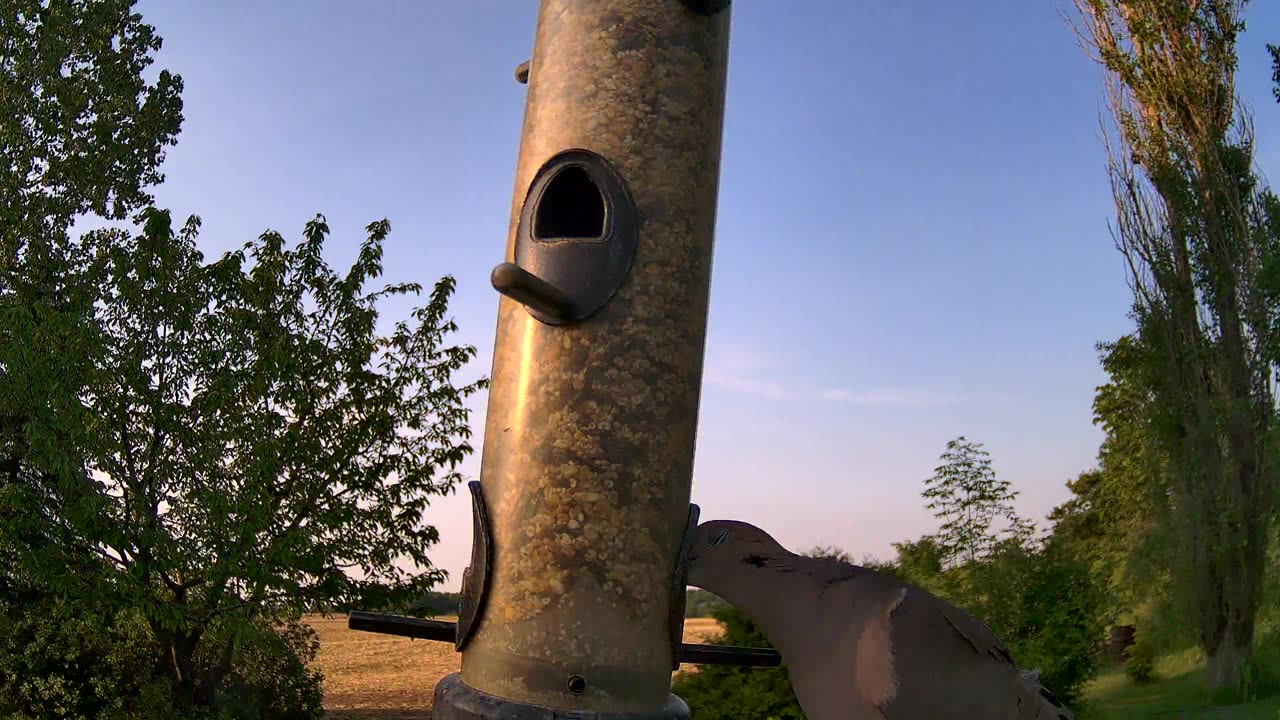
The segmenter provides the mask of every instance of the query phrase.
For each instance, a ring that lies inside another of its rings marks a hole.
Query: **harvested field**
[[[318,663],[325,677],[325,706],[332,720],[413,720],[429,718],[433,689],[440,678],[458,670],[460,659],[450,644],[410,639],[348,630],[345,615],[308,617],[307,622],[317,630],[321,642]],[[686,620],[685,642],[702,642],[719,631],[717,622],[708,618]],[[683,665],[681,671],[693,669],[692,665]]]

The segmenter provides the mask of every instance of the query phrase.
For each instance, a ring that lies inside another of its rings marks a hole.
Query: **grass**
[[[1086,693],[1089,703],[1080,714],[1081,720],[1124,720],[1150,718],[1169,720],[1280,720],[1280,695],[1250,703],[1213,707],[1203,682],[1204,664],[1199,652],[1188,651],[1159,658],[1156,664],[1156,680],[1146,684],[1138,685],[1129,680],[1119,668],[1107,671],[1091,684]]]
[[[307,617],[307,622],[316,629],[320,640],[318,664],[325,677],[325,707],[331,720],[425,720],[429,717],[434,688],[439,679],[459,669],[460,658],[451,644],[410,639],[349,630],[345,615],[324,616]],[[719,627],[714,619],[687,619],[685,626],[685,642],[703,642],[708,636],[718,633]],[[689,670],[695,666],[683,665],[680,670]],[[452,616],[440,620],[456,620]]]

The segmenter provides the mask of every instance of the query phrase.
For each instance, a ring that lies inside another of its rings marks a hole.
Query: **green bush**
[[[102,607],[49,599],[4,606],[7,622],[0,624],[0,716],[8,720],[33,720],[56,717],[89,720],[142,720],[172,716],[167,682],[156,662],[160,654],[148,626],[140,614],[128,609],[112,611]]]
[[[1139,637],[1134,643],[1125,649],[1125,656],[1124,673],[1134,682],[1140,684],[1148,683],[1154,679],[1154,652],[1150,643]]]
[[[262,619],[243,627],[220,626],[215,641],[209,647],[220,649],[228,642],[235,642],[236,649],[231,673],[225,678],[217,693],[216,705],[220,720],[321,720],[324,716],[322,701],[322,674],[313,667],[320,643],[315,631],[294,615],[275,621]]]
[[[1269,621],[1265,626],[1259,627],[1256,634],[1252,656],[1245,661],[1242,671],[1240,687],[1236,689],[1236,699],[1240,702],[1251,702],[1264,698],[1280,695],[1280,633]]]
[[[315,632],[295,615],[277,621],[262,619],[249,623],[222,623],[209,627],[196,660],[201,671],[209,669],[229,643],[234,643],[231,668],[215,694],[214,706],[177,713],[171,677],[160,662],[163,653],[143,615],[133,607],[110,611],[102,607],[61,600],[44,599],[22,603],[0,603],[8,622],[0,623],[0,718],[7,720],[249,720],[319,720],[323,717],[321,675],[313,666],[319,644]]]
[[[741,720],[745,718],[758,718],[762,720],[803,720],[804,716],[795,697],[785,668],[747,668],[711,665],[704,665],[695,671],[678,675],[672,691],[688,703],[693,717],[699,720]],[[725,631],[715,639],[709,640],[710,644],[752,647],[772,647],[754,623],[741,611],[731,606],[713,610],[711,615],[723,625]]]
[[[974,577],[984,594],[966,603],[1004,639],[1022,668],[1040,668],[1042,684],[1068,705],[1079,703],[1084,686],[1098,674],[1100,662],[1099,644],[1104,632],[1102,618],[1107,604],[1104,590],[1087,565],[1052,545],[1034,550],[1013,546],[1005,547],[974,573]]]

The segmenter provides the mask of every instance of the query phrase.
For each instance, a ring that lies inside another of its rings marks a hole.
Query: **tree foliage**
[[[689,589],[686,594],[685,618],[702,618],[713,617],[714,612],[729,607],[729,603],[713,593],[700,589]]]
[[[65,232],[78,215],[85,213],[120,220],[151,201],[145,189],[163,179],[158,169],[166,147],[174,143],[182,121],[181,78],[163,69],[152,83],[144,77],[162,40],[133,10],[136,0],[0,0],[0,171],[0,267],[13,262],[19,248],[33,237],[48,237]]]
[[[1168,473],[1175,585],[1195,619],[1200,643],[1209,658],[1209,686],[1235,686],[1252,647],[1268,527],[1275,510],[1274,478],[1269,455],[1274,417],[1273,374],[1280,317],[1275,281],[1280,254],[1280,203],[1254,172],[1252,126],[1234,91],[1235,48],[1246,0],[1205,3],[1173,3],[1162,0],[1075,0],[1083,20],[1082,40],[1107,70],[1109,108],[1113,125],[1107,136],[1112,185],[1117,211],[1116,242],[1130,269],[1137,347],[1147,353],[1153,398],[1146,421]]]
[[[313,664],[319,646],[315,631],[296,615],[261,616],[251,625],[237,630],[233,623],[217,622],[209,629],[211,637],[234,632],[237,649],[234,666],[217,687],[212,708],[175,709],[174,691],[162,663],[162,653],[152,628],[138,607],[117,608],[76,599],[44,599],[22,613],[0,601],[11,621],[0,626],[0,716],[10,720],[34,720],[56,717],[81,718],[88,720],[148,720],[176,717],[216,720],[319,720],[323,715],[321,676]],[[195,661],[202,670],[218,662],[222,642],[207,642]]]
[[[122,720],[151,720],[172,713],[171,691],[160,669],[158,649],[144,617],[134,609],[122,609],[71,599],[45,599],[33,605],[17,606],[0,596],[0,607],[8,620],[0,625],[0,717],[15,720],[32,720],[57,717]]]
[[[962,436],[948,443],[934,476],[926,481],[922,495],[940,525],[939,531],[913,542],[896,543],[898,576],[979,616],[1009,646],[1015,658],[1025,668],[1039,668],[1042,683],[1063,701],[1075,704],[1085,683],[1096,675],[1106,596],[1087,563],[1074,556],[1057,539],[1036,540],[1032,523],[1018,515],[1013,504],[1017,494],[1010,482],[996,477],[987,451]]]
[[[175,231],[166,212],[148,208],[166,148],[174,143],[182,123],[181,78],[150,67],[162,41],[134,10],[135,0],[0,0],[0,468],[0,594],[9,623],[0,627],[0,715],[133,717],[147,698],[194,718],[192,705],[217,706],[225,718],[315,717],[320,711],[318,676],[308,666],[316,647],[297,617],[300,607],[402,606],[445,576],[426,557],[439,536],[421,517],[430,497],[453,491],[459,461],[470,451],[465,398],[485,383],[458,384],[453,377],[474,355],[474,348],[446,343],[455,326],[446,316],[454,280],[444,277],[410,319],[380,333],[378,306],[387,297],[419,293],[416,283],[368,291],[365,284],[379,275],[387,222],[372,223],[353,268],[339,276],[320,257],[328,228],[318,216],[292,251],[274,231],[209,264],[196,249],[198,219]],[[70,229],[85,216],[141,222],[141,233],[109,228],[72,240]]]
[[[36,517],[16,501],[20,492],[41,493],[39,484],[17,489],[15,483],[51,479],[46,470],[32,465],[31,447],[53,440],[31,434],[35,413],[68,417],[79,411],[65,402],[85,381],[89,354],[64,352],[69,348],[85,349],[85,328],[96,290],[77,275],[94,263],[91,250],[67,236],[72,224],[82,213],[121,220],[151,201],[146,189],[159,181],[164,149],[175,141],[182,121],[181,78],[162,70],[153,83],[144,77],[162,40],[133,10],[134,0],[0,0],[0,213],[0,481],[0,521],[20,530],[26,543],[55,543],[68,551],[60,555],[75,568],[91,562],[84,546],[71,558],[76,541],[51,517]],[[16,591],[15,560],[0,535],[0,590]],[[28,335],[19,338],[18,326],[26,326]],[[27,584],[24,596],[36,591]]]
[[[50,249],[46,275],[67,290],[77,322],[50,326],[43,308],[19,287],[3,307],[8,335],[0,350],[4,389],[26,421],[11,441],[24,446],[0,495],[0,544],[9,549],[10,577],[55,593],[110,598],[141,609],[157,639],[179,702],[209,705],[234,667],[238,639],[260,619],[290,607],[317,604],[382,607],[407,604],[445,577],[427,557],[439,534],[422,519],[430,497],[450,492],[460,479],[456,467],[470,451],[467,398],[486,383],[455,384],[455,376],[475,355],[474,347],[446,344],[456,327],[446,314],[453,278],[439,280],[426,303],[384,336],[376,331],[380,299],[420,292],[414,283],[367,291],[364,285],[379,275],[387,222],[372,223],[352,269],[339,276],[321,258],[328,227],[321,217],[307,224],[302,243],[290,250],[274,231],[208,264],[196,248],[197,217],[174,233],[167,212],[146,210],[140,235],[105,229]],[[30,274],[17,278],[24,287],[39,280]],[[201,668],[198,657],[215,658]]]
[[[673,684],[673,692],[689,705],[693,717],[703,720],[736,720],[749,717],[765,720],[803,720],[805,716],[795,696],[785,666],[772,668],[754,668],[714,665],[703,665],[693,672],[679,674]],[[712,611],[712,615],[722,626],[724,632],[706,642],[714,645],[768,648],[772,646],[752,620],[739,608],[727,606]]]
[[[1094,421],[1104,432],[1097,467],[1066,483],[1072,497],[1050,513],[1055,542],[1088,565],[1108,585],[1108,622],[1131,623],[1144,604],[1162,600],[1170,559],[1165,529],[1169,505],[1167,471],[1157,447],[1152,442],[1150,420],[1155,399],[1150,378],[1152,359],[1131,334],[1115,342],[1099,344],[1102,364],[1110,380],[1097,388],[1093,405]]]
[[[988,452],[980,445],[961,436],[948,443],[933,476],[927,480],[923,496],[927,501],[926,507],[943,523],[935,537],[945,565],[976,562],[989,556],[1001,538],[1026,538],[1032,531],[1030,525],[1018,516],[1013,505],[1017,495],[1009,482],[996,477]],[[1002,521],[1008,525],[997,531],[993,525]]]
[[[1268,44],[1267,49],[1272,59],[1272,69],[1273,93],[1278,103],[1280,103],[1280,46]]]
[[[1056,542],[1034,543],[1006,540],[997,544],[994,553],[984,562],[951,571],[965,574],[966,583],[944,578],[942,585],[944,596],[983,619],[1006,643],[1021,667],[1040,669],[1041,683],[1070,706],[1078,703],[1085,685],[1097,675],[1099,667],[1099,645],[1103,635],[1103,620],[1107,599],[1104,586],[1093,574],[1089,566],[1069,553]]]

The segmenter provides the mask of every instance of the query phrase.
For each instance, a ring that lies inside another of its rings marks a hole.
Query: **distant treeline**
[[[423,612],[431,616],[448,615],[457,615],[462,598],[461,593],[434,592],[428,592],[425,597],[416,602],[411,606],[412,610]]]
[[[413,614],[423,613],[430,616],[456,615],[461,601],[461,593],[437,592],[432,591],[406,609],[382,609],[383,612],[409,612]],[[685,610],[685,617],[698,618],[710,617],[713,610],[728,606],[727,602],[712,593],[698,589],[689,589],[687,595]],[[334,608],[327,608],[328,612],[342,612]],[[380,610],[374,609],[367,609],[375,612]]]
[[[309,608],[309,612],[326,613],[344,613],[357,610],[371,612],[378,612],[394,614],[402,614],[406,613],[414,615],[425,614],[431,616],[456,615],[461,601],[461,593],[437,592],[432,591],[407,606],[389,607],[340,607],[332,605],[314,605]]]
[[[730,606],[727,601],[712,593],[699,589],[688,589],[687,594],[685,612],[686,618],[702,618],[711,616],[712,611]]]

